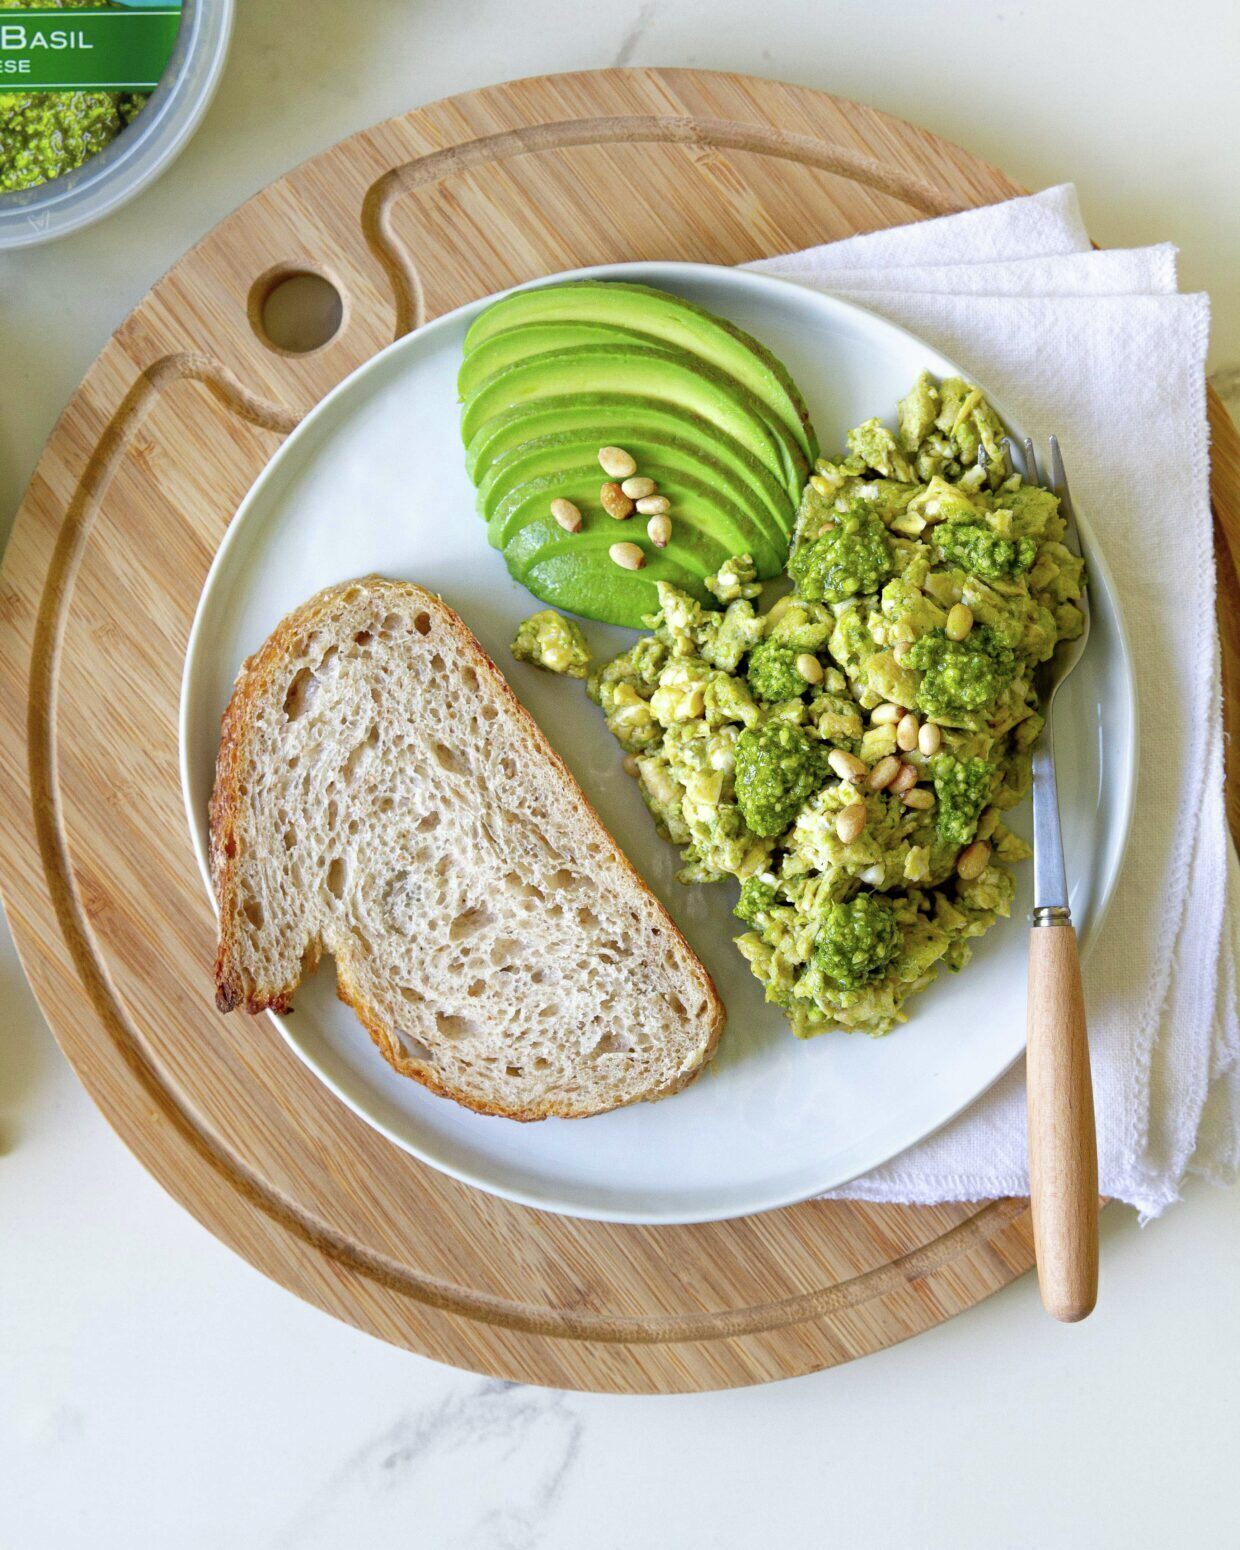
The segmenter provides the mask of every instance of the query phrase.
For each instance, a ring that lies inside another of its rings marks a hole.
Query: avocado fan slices
[[[656,482],[658,492],[670,501],[680,523],[703,530],[722,542],[742,545],[731,553],[752,551],[761,566],[780,565],[788,537],[761,505],[749,499],[746,488],[736,489],[720,464],[695,450],[691,443],[678,441],[652,442],[644,436],[630,436],[626,448],[643,474]],[[531,496],[547,491],[537,513],[546,515],[548,501],[564,495],[580,507],[586,528],[604,520],[615,533],[616,522],[602,511],[598,496],[600,477],[596,443],[570,433],[527,445],[516,459],[497,463],[479,490],[480,512],[488,522],[491,542],[502,549],[511,529],[511,514]],[[583,470],[586,475],[585,506],[579,496],[552,487],[560,479],[575,479]],[[620,524],[627,539],[632,526],[642,525],[640,519]]]
[[[783,571],[804,481],[817,449],[802,398],[778,359],[743,331],[682,298],[644,286],[606,282],[574,282],[511,293],[482,312],[468,331],[459,379],[467,468],[478,489],[478,507],[513,576],[545,601],[587,617],[635,627],[658,606],[657,581],[669,580],[709,604],[704,578],[731,554],[749,552],[763,580]],[[642,479],[654,481],[658,498],[652,506],[618,521],[604,510],[600,490],[609,479],[597,461],[603,447],[624,448]],[[552,501],[571,501],[583,515],[579,531],[567,532],[550,515]],[[670,509],[650,528],[647,521],[664,500]],[[636,546],[637,555],[614,556],[615,545]]]
[[[601,414],[615,414],[615,401],[605,395],[581,394],[541,400],[536,408],[521,407],[490,419],[467,445],[466,468],[478,485],[480,511],[485,516],[490,492],[502,485],[505,494],[517,480],[516,469],[531,468],[528,478],[551,470],[544,457],[547,444],[596,446]],[[673,406],[630,399],[623,405],[630,441],[648,448],[691,449],[711,479],[744,503],[780,546],[787,542],[787,493],[766,468],[737,442],[700,418]]]
[[[467,358],[498,333],[527,324],[548,323],[603,324],[639,332],[696,357],[742,382],[779,418],[798,441],[808,464],[819,455],[807,408],[788,371],[774,355],[741,328],[678,296],[639,284],[602,281],[581,281],[516,291],[496,302],[477,318],[468,330],[464,347]]]
[[[631,344],[591,344],[531,355],[486,377],[463,402],[462,435],[467,442],[492,415],[554,395],[593,391],[621,400],[629,397],[676,403],[738,441],[778,479],[794,501],[798,499],[809,467],[796,440],[742,384],[695,358],[669,349]],[[616,426],[623,428],[623,406],[615,408]]]

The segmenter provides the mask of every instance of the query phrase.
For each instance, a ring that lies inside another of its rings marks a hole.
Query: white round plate
[[[181,707],[182,776],[191,832],[205,879],[207,813],[220,720],[238,667],[286,613],[326,585],[372,571],[414,580],[443,595],[473,629],[566,761],[614,836],[668,908],[716,980],[729,1014],[719,1053],[700,1079],[676,1098],[585,1120],[525,1124],[473,1114],[395,1074],[335,992],[328,965],[296,994],[297,1016],[276,1020],[284,1039],[343,1101],[391,1140],[438,1169],[501,1197],[569,1215],[644,1223],[692,1222],[743,1215],[797,1202],[850,1180],[932,1133],[989,1087],[1022,1052],[1031,867],[1022,867],[1014,916],[983,938],[969,967],[913,999],[910,1020],[885,1040],[836,1034],[798,1042],[732,945],[734,884],[685,888],[673,882],[678,855],[658,838],[609,732],[581,686],[514,662],[508,649],[519,621],[541,604],[510,578],[476,511],[459,439],[455,382],[466,327],[487,302],[479,301],[430,323],[378,354],[332,392],[286,441],[243,502],[219,550],[203,591],[188,648]],[[703,265],[643,263],[577,271],[575,275],[633,279],[685,295],[750,331],[786,363],[803,392],[824,450],[839,448],[847,429],[873,415],[888,416],[921,370],[957,375],[954,365],[919,339],[861,309],[768,276]],[[1096,929],[1120,867],[1131,809],[1136,719],[1131,671],[1112,583],[1088,533],[1094,619],[1089,650],[1057,701],[1060,788],[1074,917],[1086,942]],[[629,630],[586,624],[596,660],[612,655],[634,638]]]

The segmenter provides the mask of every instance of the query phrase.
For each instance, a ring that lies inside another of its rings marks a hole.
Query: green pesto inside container
[[[148,98],[145,94],[101,91],[0,93],[0,192],[11,192],[36,186],[71,172],[107,146],[132,121]],[[43,8],[76,9],[101,8],[99,0],[0,0],[0,10]]]

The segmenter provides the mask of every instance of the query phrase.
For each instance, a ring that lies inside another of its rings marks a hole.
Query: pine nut
[[[786,613],[792,602],[792,594],[788,593],[782,596],[773,604],[767,615],[766,620],[768,632]]]
[[[915,765],[903,763],[890,785],[888,789],[894,793],[902,794],[910,790],[918,783],[919,773]]]
[[[818,473],[810,476],[809,484],[818,492],[826,498],[831,498],[834,492],[833,487],[827,479]]]
[[[990,862],[991,846],[986,840],[976,840],[959,854],[956,869],[961,880],[970,881],[980,876]]]
[[[868,786],[873,791],[879,791],[885,789],[895,778],[901,767],[901,761],[893,755],[889,755],[880,760],[870,772],[868,779]]]
[[[1000,810],[994,806],[988,806],[980,816],[975,838],[988,840],[992,837],[999,823],[1001,816]]]
[[[908,808],[918,810],[928,810],[935,805],[935,795],[930,789],[922,787],[915,787],[901,794],[901,800]]]
[[[620,486],[613,482],[602,484],[600,491],[600,501],[608,515],[617,520],[624,520],[631,516],[635,505],[623,492]]]
[[[637,544],[629,542],[619,542],[611,545],[608,552],[612,561],[619,566],[628,570],[639,570],[645,566],[645,555]]]
[[[939,752],[942,742],[942,735],[940,727],[932,722],[926,722],[921,726],[918,736],[918,746],[921,753],[927,758],[932,757]]]
[[[867,774],[867,765],[859,758],[844,750],[836,748],[828,753],[828,763],[835,774],[842,780],[853,782]]]
[[[578,532],[581,528],[583,519],[580,509],[572,502],[566,499],[560,498],[551,502],[550,513],[558,525],[566,531],[572,533]]]
[[[867,809],[863,802],[857,802],[846,807],[837,815],[836,826],[837,835],[843,844],[851,844],[857,839],[865,828],[868,816]]]
[[[796,671],[808,684],[815,685],[822,681],[824,674],[823,668],[817,657],[809,652],[799,654],[795,660]]]
[[[639,765],[637,757],[632,754],[628,754],[623,757],[622,765],[624,772],[631,777],[637,777],[640,773]]]
[[[636,473],[636,462],[629,453],[618,447],[612,446],[603,446],[598,453],[598,460],[605,473],[614,479],[625,479]]]
[[[875,725],[892,724],[898,723],[905,714],[903,708],[891,703],[885,702],[875,707],[870,713],[871,723]]]
[[[897,726],[896,738],[898,747],[905,752],[911,752],[917,747],[920,729],[918,718],[910,712],[902,717]]]
[[[656,548],[665,548],[670,540],[672,529],[671,519],[666,514],[657,514],[650,517],[646,527],[647,535]]]
[[[875,864],[865,869],[860,875],[859,880],[871,887],[876,888],[881,886],[885,880],[885,868],[880,864]]]
[[[621,486],[624,494],[635,500],[653,496],[657,488],[656,483],[653,479],[642,476],[625,478]]]
[[[945,626],[945,634],[954,641],[963,641],[971,631],[974,621],[972,610],[965,603],[955,603],[949,611]]]
[[[640,514],[650,516],[667,514],[670,509],[670,501],[665,497],[657,495],[648,495],[637,499],[636,506]],[[627,485],[633,481],[626,481]]]

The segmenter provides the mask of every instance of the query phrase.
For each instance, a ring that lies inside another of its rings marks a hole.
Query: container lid
[[[69,173],[28,189],[0,194],[0,250],[32,246],[70,233],[105,217],[159,176],[182,150],[197,127],[218,86],[227,53],[233,18],[233,0],[184,0],[181,27],[172,57],[159,85],[133,121],[109,145]]]

